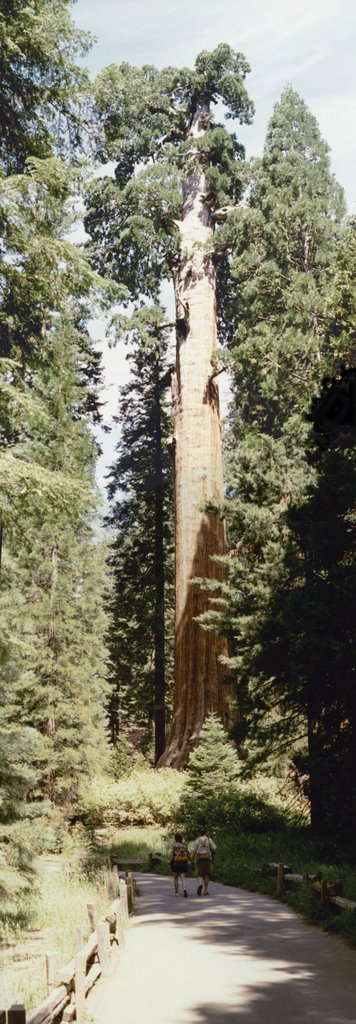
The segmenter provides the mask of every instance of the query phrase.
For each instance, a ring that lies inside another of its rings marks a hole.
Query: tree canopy
[[[88,72],[76,63],[76,59],[87,51],[90,45],[90,37],[76,28],[70,16],[72,0],[28,0],[25,5],[21,0],[0,0],[0,99],[2,126],[0,145],[0,164],[5,173],[16,173],[22,171],[28,157],[50,157],[54,147],[63,153],[69,148],[74,156],[82,136],[89,86]]]

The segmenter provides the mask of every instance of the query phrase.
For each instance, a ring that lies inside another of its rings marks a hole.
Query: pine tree
[[[200,628],[196,618],[206,609],[206,595],[189,583],[196,575],[222,580],[221,567],[212,559],[225,551],[224,521],[202,510],[208,501],[222,500],[223,492],[218,381],[216,371],[217,332],[214,227],[218,218],[225,215],[225,207],[239,200],[242,188],[242,149],[235,136],[214,120],[212,105],[220,99],[228,116],[249,122],[252,110],[243,82],[249,68],[243,56],[222,43],[210,54],[205,51],[198,56],[193,70],[169,68],[160,71],[148,65],[138,69],[125,64],[110,67],[99,76],[96,91],[98,111],[104,131],[102,158],[116,161],[115,179],[96,181],[91,192],[86,227],[92,236],[94,266],[127,286],[131,300],[140,303],[143,296],[156,301],[162,280],[173,281],[176,311],[176,372],[173,382],[176,587],[175,668],[174,708],[168,743],[160,764],[185,765],[190,750],[198,740],[205,714],[212,709],[225,721],[229,712],[229,692],[223,684],[220,657],[225,651],[225,641]]]
[[[115,585],[112,601],[112,630],[109,640],[115,685],[112,700],[112,734],[115,739],[121,721],[155,723],[155,762],[159,759],[165,748],[166,673],[171,667],[171,657],[167,650],[166,632],[167,604],[169,624],[172,619],[172,494],[170,457],[167,442],[171,430],[165,395],[170,376],[167,366],[167,332],[163,328],[162,310],[157,306],[142,309],[130,319],[121,317],[118,324],[120,334],[125,333],[130,342],[131,375],[129,383],[120,389],[119,400],[121,431],[116,460],[110,471],[109,495],[115,500],[109,519],[115,534],[110,561],[112,565]],[[172,643],[171,628],[168,634],[168,644]]]
[[[190,754],[186,770],[188,779],[188,790],[191,790],[195,798],[218,796],[230,787],[231,783],[237,779],[239,772],[239,765],[235,751],[229,742],[227,735],[218,719],[214,714],[209,714],[206,719],[202,728],[198,746]]]

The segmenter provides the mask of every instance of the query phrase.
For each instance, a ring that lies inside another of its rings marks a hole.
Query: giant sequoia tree
[[[225,723],[228,715],[228,698],[218,658],[225,653],[225,641],[200,627],[196,618],[207,609],[207,595],[189,585],[193,577],[221,578],[221,567],[213,558],[224,554],[225,534],[223,521],[203,511],[207,502],[222,501],[223,489],[218,384],[215,364],[217,343],[215,222],[227,205],[234,205],[241,197],[241,145],[214,117],[213,107],[219,100],[227,116],[249,122],[252,108],[243,83],[249,67],[242,55],[221,44],[213,53],[200,53],[193,70],[144,66],[141,70],[125,64],[110,67],[100,75],[97,84],[97,105],[103,128],[102,158],[116,160],[115,179],[102,179],[92,190],[86,225],[91,234],[96,267],[128,285],[131,300],[156,299],[162,281],[168,278],[173,281],[176,313],[176,370],[172,377],[174,441],[176,576],[175,696],[170,735],[161,763],[182,766],[196,742],[207,711],[216,711]]]

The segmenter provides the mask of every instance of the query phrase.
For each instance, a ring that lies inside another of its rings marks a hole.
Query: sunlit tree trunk
[[[223,521],[204,512],[202,507],[211,499],[223,500],[223,482],[218,383],[213,374],[212,360],[217,344],[215,269],[212,256],[213,227],[210,210],[206,200],[207,186],[202,166],[197,164],[187,176],[184,185],[183,217],[179,225],[181,240],[181,259],[175,282],[177,330],[176,375],[173,386],[176,546],[175,694],[171,727],[165,752],[159,763],[180,767],[185,765],[190,751],[198,740],[206,714],[214,710],[227,725],[228,711],[227,687],[223,683],[223,670],[218,660],[220,654],[227,654],[226,641],[198,624],[195,618],[209,608],[208,595],[190,584],[190,580],[195,577],[222,579],[222,569],[211,557],[225,553],[225,531]],[[209,121],[209,108],[201,105],[196,111],[191,128],[192,150],[194,154],[194,140],[206,131]]]
[[[157,763],[165,748],[165,611],[164,588],[164,487],[162,457],[161,389],[160,378],[160,364],[158,359],[157,364],[157,376],[155,388],[155,406],[154,410],[155,428],[155,475],[156,479],[155,498],[155,610],[154,700],[155,744],[155,763]]]

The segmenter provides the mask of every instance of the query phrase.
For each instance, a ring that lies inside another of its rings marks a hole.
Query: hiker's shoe
[[[187,890],[184,890],[184,894],[183,894],[186,899],[188,896]]]
[[[205,890],[203,894],[205,896],[210,895],[209,891],[207,890]]]
[[[203,886],[201,885],[199,885],[197,889],[197,895],[199,895],[200,896],[202,892]]]

